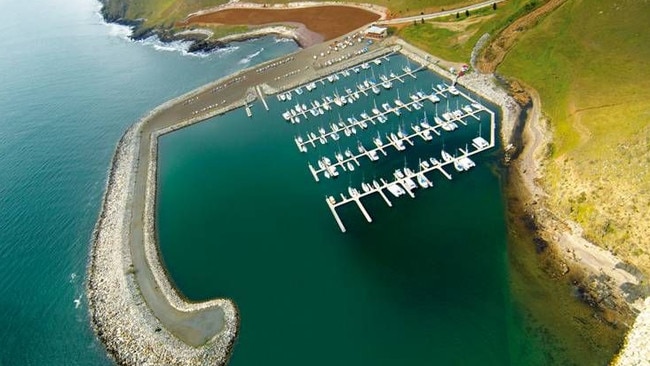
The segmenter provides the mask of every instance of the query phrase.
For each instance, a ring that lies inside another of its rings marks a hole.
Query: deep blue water
[[[0,187],[0,365],[98,365],[108,363],[89,326],[84,293],[84,284],[90,237],[98,214],[111,157],[115,146],[124,130],[149,110],[167,100],[247,65],[265,60],[297,49],[294,43],[267,38],[240,44],[229,50],[206,57],[192,57],[128,41],[121,35],[125,29],[104,24],[98,14],[99,4],[90,0],[18,2],[0,1]],[[81,305],[76,309],[74,300],[81,297]],[[249,57],[264,48],[256,57]]]

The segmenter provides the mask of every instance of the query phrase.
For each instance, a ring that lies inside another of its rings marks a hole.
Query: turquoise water
[[[511,320],[516,317],[508,287],[508,266],[506,254],[506,233],[499,177],[494,171],[495,150],[476,157],[477,167],[470,172],[459,174],[447,167],[454,177],[450,182],[438,173],[429,173],[435,188],[416,192],[416,198],[391,198],[394,208],[389,208],[378,195],[362,200],[375,222],[368,224],[353,203],[338,210],[349,232],[341,234],[323,198],[374,178],[389,178],[393,170],[407,165],[416,170],[419,158],[439,156],[441,147],[452,153],[478,134],[478,122],[468,119],[469,125],[426,144],[417,137],[404,155],[387,148],[388,156],[373,164],[366,160],[351,174],[343,172],[338,179],[315,182],[305,164],[327,154],[334,162],[333,151],[356,145],[357,140],[369,147],[371,138],[422,117],[423,111],[390,116],[387,124],[347,137],[301,155],[292,138],[337,119],[370,111],[374,98],[378,105],[395,97],[395,88],[325,115],[292,127],[278,115],[293,103],[270,102],[271,112],[248,119],[241,110],[162,137],[160,145],[160,165],[159,233],[164,260],[178,288],[193,301],[217,297],[233,297],[242,315],[241,333],[233,358],[232,365],[255,365],[270,359],[281,365],[332,365],[516,364],[536,363],[534,351],[511,360],[510,348],[539,347]],[[397,83],[404,101],[412,90],[427,89],[441,80],[430,73],[420,72],[417,80],[408,78],[406,84]],[[356,83],[360,76],[353,74],[345,80],[302,95],[299,100],[320,96]],[[396,56],[386,63],[397,72],[406,59]],[[489,117],[483,112],[484,138],[489,136]],[[430,102],[424,103],[431,121],[435,110]]]
[[[250,63],[262,61],[296,49],[292,42],[276,43],[273,37],[240,44],[235,48],[205,58],[183,56],[180,52],[166,52],[147,45],[129,42],[119,36],[124,29],[104,25],[97,13],[98,3],[85,0],[72,1],[2,2],[0,17],[0,162],[0,365],[99,365],[109,363],[90,329],[84,293],[85,271],[91,234],[97,217],[113,149],[125,129],[156,105]],[[79,298],[81,302],[77,309],[74,300]]]

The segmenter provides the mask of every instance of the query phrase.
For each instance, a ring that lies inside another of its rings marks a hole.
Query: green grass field
[[[647,76],[650,69],[650,32],[646,31],[650,20],[650,2],[625,0],[614,3],[591,0],[570,0],[531,30],[524,34],[508,55],[499,69],[500,73],[522,80],[539,92],[544,112],[554,133],[553,152],[547,167],[545,182],[551,195],[550,202],[557,211],[582,224],[589,238],[619,254],[624,258],[650,272],[650,259],[647,248],[650,231],[650,178],[648,170],[650,165],[650,80]]]

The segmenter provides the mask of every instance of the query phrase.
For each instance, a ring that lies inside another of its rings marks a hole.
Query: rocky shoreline
[[[138,157],[146,125],[159,113],[180,100],[186,100],[217,85],[226,79],[237,77],[233,75],[161,105],[126,131],[116,148],[107,183],[101,213],[95,228],[88,269],[87,289],[92,327],[111,355],[119,365],[143,365],[150,364],[181,365],[226,364],[237,336],[239,321],[238,313],[234,303],[227,299],[219,299],[199,304],[192,304],[181,298],[171,284],[159,257],[156,239],[154,214],[156,193],[157,141],[159,136],[243,105],[245,100],[234,102],[186,120],[179,120],[170,126],[151,131],[149,148],[144,159],[149,161],[146,171],[146,185],[144,193],[144,214],[140,219],[131,212],[131,205],[134,198],[136,176],[142,156]],[[223,329],[207,342],[197,347],[182,341],[164,327],[145,301],[138,285],[136,276],[139,270],[134,265],[130,246],[132,221],[142,219],[144,253],[148,264],[151,268],[156,285],[175,310],[188,314],[208,309],[221,309],[223,313]],[[503,141],[511,142],[518,126],[521,109],[515,100],[500,86],[500,82],[492,75],[472,73],[457,81],[463,86],[500,106],[503,113],[500,134]],[[650,302],[646,300],[645,309],[628,337],[627,346],[618,359],[619,365],[643,365],[650,345],[647,340],[650,318]],[[425,64],[434,71],[452,79],[454,75],[432,62],[433,57],[399,39],[392,39],[386,42],[399,47],[392,47],[415,61]],[[310,77],[306,75],[299,80],[288,81],[279,88],[263,84],[261,89],[270,94],[323,75],[313,69]],[[374,52],[382,53],[391,51],[386,47],[364,55],[369,58]],[[337,64],[337,70],[358,60]],[[534,173],[529,173],[531,184],[535,178]],[[321,72],[330,72],[335,70],[329,69]]]
[[[541,176],[539,162],[543,160],[543,148],[552,136],[541,124],[540,102],[534,91],[530,91],[532,99],[526,122],[520,120],[523,110],[519,103],[506,92],[502,82],[495,75],[473,72],[459,79],[458,83],[501,106],[503,113],[500,135],[506,146],[504,160],[508,162],[513,159],[512,169],[516,179],[520,180],[525,191],[517,193],[523,196],[524,212],[531,217],[536,227],[536,235],[546,242],[555,244],[562,266],[567,270],[572,267],[583,271],[587,274],[581,287],[589,300],[591,306],[601,307],[616,311],[625,319],[633,312],[639,314],[626,339],[624,346],[612,363],[619,366],[650,365],[650,297],[644,301],[634,294],[634,287],[640,285],[641,279],[634,274],[627,271],[625,264],[609,252],[598,247],[584,239],[580,228],[577,224],[561,220],[544,208],[542,202],[546,194],[537,183]],[[400,40],[395,42],[403,46],[402,52],[409,54],[411,58],[424,62],[434,57]],[[453,75],[443,68],[430,64],[430,68],[452,79]]]
[[[647,298],[640,313],[635,321],[634,325],[626,337],[625,345],[622,350],[612,363],[612,365],[621,366],[645,366],[650,365],[650,298]]]
[[[584,274],[577,285],[582,295],[581,300],[600,312],[612,312],[619,314],[604,320],[618,326],[630,327],[627,321],[637,315],[637,320],[629,331],[625,344],[617,357],[610,364],[623,366],[634,365],[650,365],[650,317],[650,300],[643,301],[642,292],[636,289],[643,284],[643,278],[612,253],[595,245],[584,238],[581,227],[576,223],[559,217],[545,207],[544,202],[547,196],[538,182],[544,177],[541,164],[544,160],[545,148],[552,138],[552,134],[546,127],[541,111],[541,101],[535,90],[519,84],[515,89],[529,97],[526,120],[514,140],[513,153],[516,157],[511,167],[510,175],[521,187],[517,188],[517,195],[520,200],[521,210],[536,239],[545,246],[552,245],[559,277],[573,270]]]
[[[193,31],[191,29],[179,31],[171,26],[144,27],[144,19],[129,19],[125,17],[126,9],[124,5],[117,10],[112,10],[107,5],[107,0],[99,0],[103,5],[100,12],[106,22],[119,24],[132,28],[132,33],[129,37],[135,41],[144,40],[156,36],[161,42],[168,43],[179,41],[191,42],[186,52],[193,53],[208,53],[228,46],[230,42],[251,40],[269,35],[275,35],[279,37],[293,40],[303,48],[322,42],[322,36],[308,29],[304,24],[287,22],[259,27],[246,32],[237,33],[218,38],[212,39],[211,32],[206,32],[199,28]],[[234,2],[229,2],[218,6],[189,14],[188,17],[228,9],[244,8],[257,9],[289,9],[326,6],[345,6],[363,9],[380,15],[380,19],[384,19],[388,9],[373,4],[353,3],[349,4],[334,2],[295,2],[283,4],[275,4],[269,5],[265,4]]]

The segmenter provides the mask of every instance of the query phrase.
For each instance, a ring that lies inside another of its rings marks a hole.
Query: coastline
[[[178,120],[163,128],[152,127],[152,120],[183,101],[193,98],[254,69],[250,68],[216,81],[159,106],[128,129],[117,145],[106,186],[101,212],[94,232],[88,271],[87,291],[93,328],[111,355],[119,364],[130,365],[147,363],[166,364],[226,364],[237,337],[239,321],[236,305],[228,299],[217,299],[202,303],[187,303],[176,291],[170,281],[160,260],[156,241],[155,216],[157,141],[159,136],[204,120],[244,105],[246,93],[242,93],[242,98],[195,116]],[[137,277],[141,271],[134,267],[132,242],[133,228],[129,223],[141,220],[144,257],[154,279],[153,285],[161,292],[171,307],[179,313],[191,314],[210,311],[223,316],[220,328],[204,343],[198,346],[189,345],[167,329],[145,301]],[[625,297],[619,284],[632,281],[635,277],[616,265],[615,257],[607,258],[605,253],[598,253],[595,246],[584,243],[576,226],[568,233],[546,222],[542,231],[550,242],[566,244],[560,251],[566,260],[573,258],[572,265],[595,264],[587,267],[588,273],[598,273],[606,263],[605,273],[616,280],[617,297]],[[524,126],[523,135],[523,152],[513,165],[531,196],[526,205],[535,206],[545,193],[536,183],[541,173],[539,165],[540,151],[549,135],[540,124],[539,111],[533,110]],[[498,84],[494,75],[479,74],[475,72],[462,77],[458,83],[502,107],[503,117],[499,131],[504,145],[512,141],[522,110],[512,97]],[[310,75],[286,80],[274,87],[266,83],[258,84],[265,93],[271,94],[290,88],[373,56],[372,52],[318,71],[311,70]],[[642,361],[629,361],[630,357],[639,357],[638,342],[645,342],[645,350],[649,349],[646,339],[650,302],[646,301],[645,319],[640,316],[627,341],[630,356],[619,357],[620,365],[638,364]],[[427,63],[429,68],[451,79],[454,75],[430,61],[432,56],[399,39],[390,39],[378,50],[387,52],[394,45],[400,46],[400,52],[418,62]],[[255,38],[275,32],[263,27],[254,35],[234,35],[226,41]],[[130,204],[138,194],[142,195],[143,214],[133,213]],[[290,38],[297,37],[294,29],[281,27],[273,29]],[[138,170],[144,171],[145,183],[144,190],[136,188]],[[586,260],[587,254],[599,259],[606,258],[607,262]],[[644,306],[637,301],[637,310]],[[139,164],[148,163],[146,169]],[[266,74],[261,80],[270,78]]]
[[[336,64],[275,82],[271,82],[271,75],[258,76],[256,80],[245,79],[246,74],[252,79],[260,65],[223,78],[161,105],[128,129],[116,149],[107,184],[101,213],[95,231],[88,270],[88,298],[93,328],[105,345],[109,353],[119,364],[130,365],[146,363],[196,365],[208,363],[225,365],[231,352],[238,333],[239,319],[235,304],[229,299],[217,299],[201,303],[189,303],[181,297],[170,282],[160,258],[156,239],[155,218],[157,159],[157,140],[160,136],[244,105],[252,90],[232,80],[244,80],[271,94],[296,86],[350,66],[387,53],[399,51],[416,62],[423,61],[420,51],[400,40],[390,39],[368,52]],[[204,97],[214,101],[214,91],[224,85],[235,85],[238,92],[220,107],[200,114],[189,114],[186,102]],[[476,82],[472,90],[500,105],[507,100],[507,95],[495,88],[483,90],[487,84],[483,81]],[[204,329],[201,337],[193,336],[197,329],[185,329],[181,323],[189,319],[204,319],[207,315],[213,320],[212,326]],[[320,53],[318,47],[299,51],[288,57],[308,69],[313,61],[312,54]],[[448,72],[428,62],[430,68],[449,78]],[[515,116],[509,112],[504,107],[504,115]],[[221,314],[222,322],[214,321]]]
[[[525,91],[531,98],[530,108],[521,133],[521,141],[516,142],[513,150],[517,157],[512,161],[510,175],[516,182],[516,194],[521,200],[520,204],[522,213],[535,225],[533,234],[553,247],[557,263],[562,269],[562,275],[575,270],[585,275],[580,286],[588,296],[583,300],[592,307],[617,313],[619,318],[623,320],[622,326],[628,328],[626,338],[617,355],[616,354],[609,364],[622,366],[635,365],[650,365],[650,298],[643,299],[633,292],[635,287],[641,285],[642,279],[627,270],[627,265],[608,250],[601,248],[585,239],[581,228],[577,223],[559,217],[547,209],[544,202],[548,195],[539,184],[543,177],[543,167],[545,148],[552,138],[552,134],[545,125],[546,121],[541,112],[541,101],[535,90],[524,86]],[[634,324],[627,324],[625,320],[636,317]]]
[[[188,52],[193,53],[210,52],[226,46],[229,42],[242,41],[259,38],[268,35],[275,35],[282,38],[291,39],[298,43],[303,48],[308,48],[323,41],[323,36],[311,30],[304,24],[297,22],[281,22],[263,25],[258,28],[248,31],[224,36],[211,40],[212,31],[200,27],[178,31],[171,28],[156,27],[150,28],[142,28],[143,20],[139,19],[134,20],[107,13],[106,8],[102,7],[101,13],[105,21],[130,27],[133,33],[128,37],[135,41],[156,37],[163,42],[184,41],[191,42]],[[341,3],[330,1],[326,2],[293,2],[281,4],[271,4],[236,2],[230,2],[214,7],[188,14],[184,22],[194,16],[204,15],[222,10],[237,9],[266,9],[271,10],[296,9],[331,6],[355,8],[364,10],[379,15],[378,21],[385,20],[388,9],[377,5],[362,3]]]
[[[629,292],[630,288],[640,284],[641,280],[633,274],[627,271],[625,263],[609,252],[586,240],[582,235],[582,230],[578,224],[562,220],[544,207],[543,200],[547,195],[538,183],[542,176],[543,150],[552,137],[543,124],[544,120],[541,114],[541,101],[535,90],[525,88],[531,96],[532,102],[525,121],[520,121],[520,115],[525,112],[516,101],[502,87],[497,85],[497,78],[492,74],[484,74],[473,72],[460,78],[457,82],[478,94],[494,102],[502,108],[503,115],[500,133],[505,149],[505,160],[512,167],[509,171],[511,178],[516,180],[516,194],[522,201],[522,211],[536,222],[535,235],[556,246],[555,251],[559,257],[559,265],[567,271],[577,270],[587,274],[582,285],[592,299],[589,305],[616,311],[620,317],[625,318],[633,314],[639,314],[634,324],[622,324],[629,329],[623,347],[610,363],[621,366],[636,365],[650,365],[650,298],[640,299]],[[397,40],[406,50],[422,61],[427,57],[434,57],[401,40]],[[431,63],[429,67],[448,77],[453,77],[448,71]]]
[[[532,106],[522,132],[523,148],[519,157],[513,164],[514,172],[525,188],[524,203],[524,211],[537,222],[539,234],[544,240],[556,244],[563,260],[571,266],[580,268],[591,276],[603,275],[607,278],[598,282],[607,287],[621,302],[618,306],[627,305],[635,312],[639,312],[643,306],[643,299],[636,299],[629,291],[628,285],[639,285],[641,280],[626,270],[626,265],[612,253],[595,245],[584,238],[581,227],[576,223],[559,217],[545,207],[544,201],[547,195],[538,183],[543,177],[543,170],[541,163],[544,159],[544,149],[551,140],[551,132],[544,127],[545,120],[541,114],[541,105],[540,98],[534,90],[526,87],[526,92],[531,96]]]

